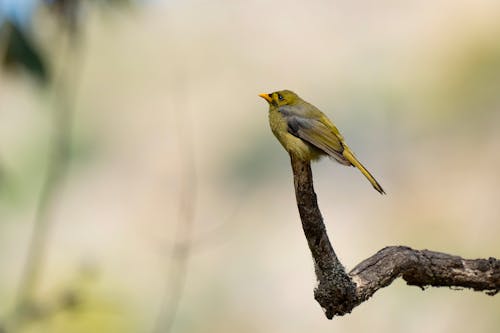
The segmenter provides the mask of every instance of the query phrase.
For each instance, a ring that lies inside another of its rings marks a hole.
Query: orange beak
[[[263,98],[269,103],[273,102],[272,101],[272,98],[268,95],[270,94],[262,93],[258,95]]]

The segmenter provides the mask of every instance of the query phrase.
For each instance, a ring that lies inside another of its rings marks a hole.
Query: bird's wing
[[[321,119],[323,118],[306,118],[291,112],[285,112],[282,113],[287,122],[289,133],[307,142],[321,150],[340,163],[348,165],[350,164],[342,154],[344,150],[344,147],[341,138],[335,133],[336,128],[330,126]]]

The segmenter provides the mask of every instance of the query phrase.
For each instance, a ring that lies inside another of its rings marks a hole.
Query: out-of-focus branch
[[[50,207],[55,195],[59,188],[63,180],[68,168],[70,143],[71,137],[71,109],[64,106],[56,108],[54,118],[54,133],[50,145],[51,152],[45,178],[39,198],[35,215],[35,220],[31,240],[29,244],[28,255],[21,278],[18,305],[22,306],[31,299],[38,280],[40,272],[46,252],[47,242],[50,226]]]
[[[168,267],[168,275],[166,278],[166,286],[159,313],[157,317],[153,332],[162,333],[170,332],[174,323],[184,291],[188,269],[188,265],[192,250],[193,242],[193,225],[195,220],[197,189],[197,177],[195,161],[195,153],[190,115],[185,104],[186,99],[184,95],[185,91],[185,87],[182,82],[176,81],[176,88],[172,90],[177,92],[179,96],[176,96],[176,102],[173,108],[177,124],[178,134],[180,169],[182,173],[180,177],[181,182],[180,187],[178,212],[176,225],[174,233],[174,240],[170,254],[170,263]]]
[[[400,246],[387,247],[360,263],[348,275],[338,259],[328,238],[317,202],[313,186],[313,181],[310,163],[291,157],[297,203],[305,235],[314,260],[316,275],[319,283],[314,292],[315,298],[324,310],[328,319],[332,319],[334,315],[344,315],[351,312],[354,308],[371,297],[378,290],[391,284],[396,278],[401,277],[410,285],[414,285],[423,288],[427,286],[442,287],[442,286],[468,288],[478,291],[484,291],[489,295],[495,295],[500,289],[500,261],[494,258],[470,260],[447,254],[425,250],[421,251],[414,250],[408,247]]]
[[[50,233],[52,225],[51,210],[54,200],[60,191],[69,167],[71,156],[73,118],[76,105],[76,101],[79,79],[78,75],[82,67],[82,55],[71,51],[69,47],[70,39],[64,40],[67,35],[61,34],[61,43],[60,62],[61,66],[60,73],[52,84],[54,104],[52,136],[49,143],[49,154],[47,167],[36,209],[33,228],[28,248],[27,256],[20,279],[14,312],[10,323],[12,331],[16,331],[18,326],[28,317],[35,306],[34,299],[46,259]]]

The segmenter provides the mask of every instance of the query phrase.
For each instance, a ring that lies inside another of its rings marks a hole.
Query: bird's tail
[[[360,170],[363,175],[367,178],[375,189],[381,194],[385,194],[385,192],[381,186],[365,167],[362,165],[352,153],[348,147],[345,147],[344,151],[343,152],[343,156],[354,166]]]

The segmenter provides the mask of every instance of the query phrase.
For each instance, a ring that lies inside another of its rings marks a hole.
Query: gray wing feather
[[[342,153],[344,149],[343,145],[341,141],[330,128],[321,122],[320,119],[310,118],[305,118],[292,108],[280,108],[280,110],[287,122],[289,133],[307,142],[321,150],[340,163],[346,165],[350,165],[351,163],[345,159]]]

